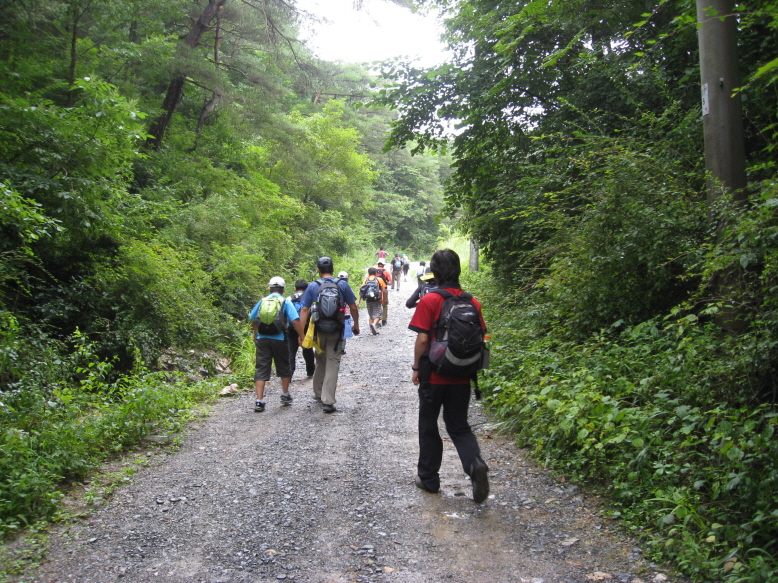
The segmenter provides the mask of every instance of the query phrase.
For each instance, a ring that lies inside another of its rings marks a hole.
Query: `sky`
[[[317,55],[324,60],[351,63],[361,63],[394,58],[399,56],[417,58],[420,65],[427,67],[440,64],[446,60],[443,46],[438,40],[440,29],[433,16],[422,16],[383,0],[363,0],[361,10],[354,9],[355,0],[296,0],[299,7],[329,21],[304,27],[303,36]]]

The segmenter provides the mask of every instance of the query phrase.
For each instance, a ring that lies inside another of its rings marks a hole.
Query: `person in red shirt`
[[[435,333],[435,325],[440,316],[444,298],[436,293],[428,293],[419,301],[408,328],[417,333],[412,370],[412,382],[419,387],[419,444],[420,448],[416,480],[417,488],[436,494],[440,488],[439,470],[442,462],[443,445],[438,428],[438,419],[442,407],[446,429],[456,448],[464,470],[472,479],[474,501],[481,504],[489,495],[488,467],[481,457],[478,442],[468,422],[468,412],[471,390],[469,378],[450,377],[442,376],[432,371],[427,353]],[[432,257],[429,266],[440,287],[456,295],[463,294],[458,280],[461,272],[459,256],[452,249],[438,250]],[[479,301],[473,298],[472,302],[478,311],[484,332],[486,328]]]

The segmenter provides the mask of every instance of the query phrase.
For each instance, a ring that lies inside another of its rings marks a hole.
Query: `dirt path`
[[[490,469],[492,495],[486,503],[477,506],[450,440],[446,440],[441,494],[429,495],[413,485],[417,450],[416,418],[417,396],[409,377],[414,334],[406,329],[411,313],[403,305],[412,288],[410,281],[399,294],[392,294],[388,325],[376,336],[365,335],[349,340],[341,371],[336,414],[326,415],[312,399],[311,385],[300,362],[292,387],[293,406],[281,408],[277,379],[267,393],[268,408],[263,414],[252,413],[252,395],[218,403],[212,416],[193,427],[179,451],[151,455],[157,462],[119,490],[86,520],[53,537],[47,558],[31,582],[251,582],[282,580],[317,583],[371,581],[404,582],[585,582],[604,579],[627,582],[674,581],[643,562],[635,544],[612,531],[598,514],[597,502],[582,495],[575,486],[558,482],[528,461],[506,438],[490,437],[480,405],[473,402],[471,418]]]

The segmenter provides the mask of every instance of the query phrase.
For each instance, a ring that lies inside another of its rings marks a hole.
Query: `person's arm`
[[[310,308],[306,306],[302,306],[301,310],[300,311],[300,320],[303,326],[308,322]]]
[[[359,330],[359,324],[358,322],[359,318],[359,314],[358,307],[356,302],[352,302],[349,306],[351,315],[353,321],[353,325],[352,327],[354,336],[359,335],[360,331]]]
[[[418,332],[414,348],[414,363],[412,367],[412,382],[414,385],[418,385],[420,381],[419,376],[419,368],[420,358],[427,352],[429,345],[429,334]]]
[[[420,284],[406,302],[406,307],[409,309],[415,308],[418,301],[419,297],[422,287]]]

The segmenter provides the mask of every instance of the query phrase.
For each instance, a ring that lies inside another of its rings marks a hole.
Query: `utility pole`
[[[731,192],[739,200],[745,200],[746,174],[741,99],[739,94],[733,95],[734,90],[740,86],[737,56],[737,23],[732,0],[696,0],[700,57],[702,104],[706,169],[708,173],[708,195],[709,213],[714,202],[726,192]]]
[[[479,248],[478,241],[474,239],[470,239],[469,256],[469,270],[476,273],[479,269]]]
[[[739,94],[732,94],[740,85],[737,55],[737,21],[733,11],[733,0],[696,0],[700,57],[702,103],[709,220],[719,222],[715,226],[717,238],[721,238],[726,226],[726,217],[716,216],[715,202],[726,194],[731,194],[736,202],[745,202],[746,195],[745,151],[741,99]],[[718,295],[728,301],[715,321],[725,331],[732,334],[738,334],[744,331],[745,325],[743,309],[737,302],[739,288],[738,267],[734,266],[723,270],[716,275],[714,286]]]

